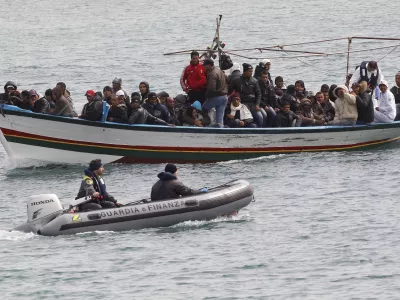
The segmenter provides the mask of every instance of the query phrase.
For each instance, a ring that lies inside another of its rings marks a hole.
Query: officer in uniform
[[[88,168],[83,171],[85,175],[81,183],[80,189],[77,196],[75,200],[85,197],[91,197],[91,200],[79,206],[79,210],[82,211],[94,210],[104,208],[111,208],[122,205],[116,201],[106,190],[106,186],[103,178],[102,177],[104,170],[103,164],[100,159],[96,159],[91,161]]]

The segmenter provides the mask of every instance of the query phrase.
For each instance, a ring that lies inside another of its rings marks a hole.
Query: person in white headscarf
[[[387,81],[384,80],[379,83],[379,88],[381,92],[378,99],[378,104],[379,106],[375,108],[374,117],[374,121],[380,123],[389,123],[394,121],[396,114],[396,109],[395,98],[393,94],[388,90],[388,85]]]
[[[335,119],[327,124],[329,125],[350,126],[355,124],[357,120],[358,116],[358,112],[356,102],[356,97],[350,93],[345,85],[339,85],[334,89],[333,94],[336,98],[335,103]]]

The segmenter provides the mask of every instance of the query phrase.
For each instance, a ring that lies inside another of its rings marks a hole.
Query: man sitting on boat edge
[[[79,210],[82,211],[95,210],[103,208],[113,208],[117,206],[121,206],[114,197],[109,194],[106,190],[106,186],[104,180],[102,176],[104,169],[103,165],[100,159],[96,159],[91,161],[88,168],[83,171],[85,175],[81,183],[80,189],[77,196],[75,200],[85,197],[90,196],[91,200],[83,204],[79,205]]]
[[[151,201],[157,201],[164,200],[174,198],[178,198],[181,196],[191,195],[208,192],[208,188],[203,188],[200,190],[194,190],[186,186],[180,181],[177,178],[178,171],[177,167],[173,164],[166,164],[165,171],[158,174],[159,181],[154,184],[151,191]]]

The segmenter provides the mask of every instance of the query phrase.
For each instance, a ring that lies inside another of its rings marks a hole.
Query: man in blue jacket
[[[156,93],[152,92],[151,91],[148,95],[146,103],[145,103],[141,106],[146,109],[153,116],[163,120],[168,123],[170,122],[170,114],[166,106],[159,103],[159,100]]]

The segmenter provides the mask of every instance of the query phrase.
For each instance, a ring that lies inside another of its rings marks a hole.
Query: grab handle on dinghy
[[[97,213],[95,214],[89,214],[88,217],[89,220],[97,220],[101,218],[101,214]]]
[[[193,199],[195,200],[186,200],[185,203],[186,206],[198,206],[198,204],[199,204],[197,200]]]

